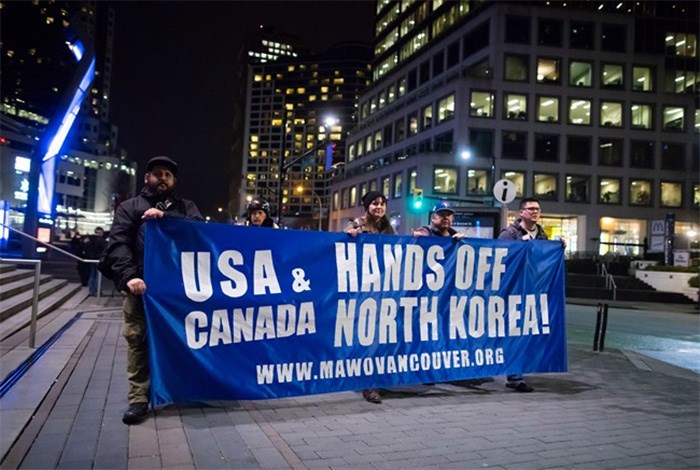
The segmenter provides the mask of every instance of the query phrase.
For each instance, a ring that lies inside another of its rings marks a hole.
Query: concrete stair
[[[6,339],[30,324],[32,308],[34,280],[34,269],[21,269],[12,264],[4,264],[0,265],[0,340]],[[83,298],[87,295],[78,283],[72,283],[63,279],[56,279],[50,275],[42,274],[40,278],[39,299],[37,317],[40,318],[61,307],[64,303],[78,295]]]
[[[605,288],[605,280],[602,276],[595,274],[595,265],[592,261],[588,262],[593,268],[577,259],[577,264],[567,265],[566,280],[566,298],[579,298],[609,300],[613,300],[613,292]],[[661,303],[672,303],[683,304],[694,303],[689,298],[681,294],[670,292],[657,291],[645,283],[633,277],[625,275],[612,275],[617,287],[617,295],[616,300]],[[622,272],[620,267],[616,272]]]

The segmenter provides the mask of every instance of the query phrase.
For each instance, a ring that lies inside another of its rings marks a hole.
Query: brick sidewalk
[[[478,387],[441,384],[422,388],[423,393],[391,393],[380,406],[365,402],[359,393],[348,392],[297,398],[248,402],[231,402],[164,408],[139,426],[126,427],[120,417],[126,405],[125,350],[119,313],[80,319],[92,323],[49,395],[3,461],[2,468],[412,468],[491,468],[514,469],[541,468],[700,468],[700,400],[698,376],[678,377],[639,368],[621,352],[595,353],[577,348],[569,348],[569,374],[528,375],[535,392],[521,395],[505,389],[502,377]]]

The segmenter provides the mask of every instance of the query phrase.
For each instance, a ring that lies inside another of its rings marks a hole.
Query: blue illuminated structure
[[[0,249],[6,249],[9,236],[9,231],[4,225],[8,225],[9,225],[10,205],[9,201],[0,200],[0,224],[4,224],[0,228]]]
[[[79,30],[67,30],[70,36],[65,42],[77,61],[76,70],[58,106],[58,116],[51,120],[33,154],[29,178],[29,189],[24,224],[24,232],[37,237],[40,225],[52,229],[54,208],[53,201],[55,182],[55,158],[60,151],[74,123],[84,99],[94,78],[96,61],[94,51],[90,44],[81,42]],[[25,240],[23,244],[23,257],[34,257],[36,248],[33,241]]]

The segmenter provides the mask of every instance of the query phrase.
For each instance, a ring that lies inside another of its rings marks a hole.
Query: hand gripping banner
[[[363,234],[353,238],[344,233],[328,233],[199,223],[168,218],[147,222],[145,252],[146,307],[151,371],[151,396],[153,406],[177,402],[273,398],[419,383],[437,382],[529,372],[563,372],[567,370],[564,308],[564,264],[562,243],[555,241],[509,241]]]

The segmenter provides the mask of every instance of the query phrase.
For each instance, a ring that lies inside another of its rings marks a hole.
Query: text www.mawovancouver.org
[[[496,364],[503,364],[505,360],[502,348],[486,348],[471,350],[455,350],[373,357],[353,358],[320,361],[256,364],[257,384],[263,384],[284,383],[317,380],[323,380],[352,377],[360,377],[423,371],[464,368]]]

